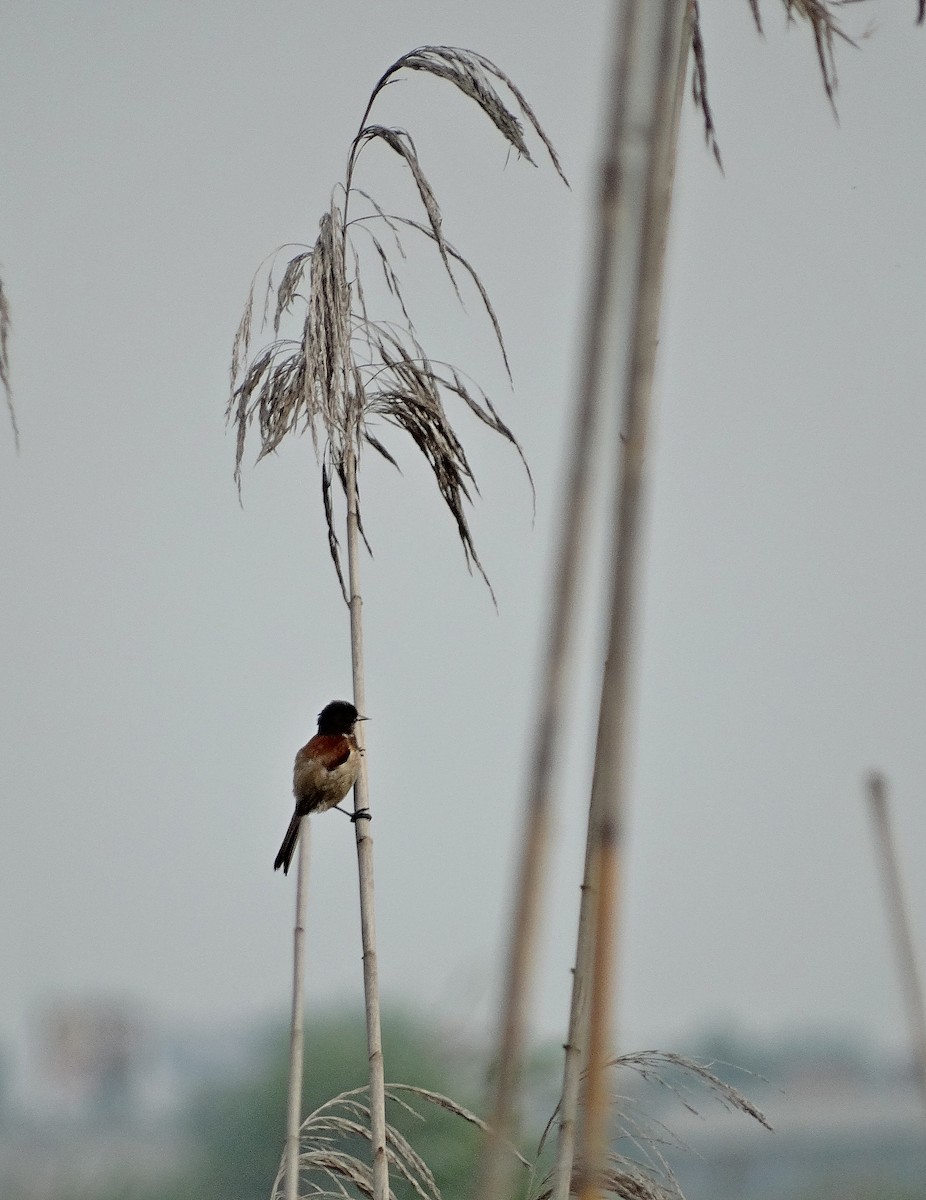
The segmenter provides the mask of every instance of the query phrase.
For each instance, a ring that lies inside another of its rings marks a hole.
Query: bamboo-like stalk
[[[389,1200],[389,1174],[386,1142],[385,1088],[375,924],[373,846],[369,831],[370,806],[366,757],[361,753],[361,766],[354,790],[355,825],[358,866],[365,1005],[368,1051],[370,1125],[373,1183],[373,1200]],[[347,546],[351,644],[354,703],[360,713],[366,716],[362,616],[362,600],[360,590],[360,531],[357,496],[355,427],[351,426],[344,455],[347,502]],[[358,726],[358,739],[363,749],[362,726]]]
[[[584,1200],[600,1196],[607,1163],[610,1108],[607,1083],[613,1013],[613,997],[628,769],[629,721],[633,622],[639,570],[646,442],[661,302],[663,271],[678,119],[679,61],[688,14],[688,0],[663,0],[661,5],[628,0],[624,7],[627,73],[624,127],[616,129],[615,153],[619,167],[613,179],[613,194],[605,188],[601,202],[614,204],[616,226],[626,239],[614,274],[605,356],[622,412],[621,470],[613,517],[608,649],[602,684],[592,808],[592,878],[597,881],[584,1118],[581,1159],[581,1194]]]
[[[577,1133],[577,1123],[582,1071],[588,1057],[588,1007],[595,948],[595,900],[599,893],[597,876],[602,857],[594,850],[602,800],[601,774],[596,771],[592,786],[578,926],[568,1033],[564,1051],[563,1081],[560,1102],[556,1159],[553,1180],[553,1200],[567,1200],[571,1189]],[[657,185],[656,205],[652,223],[656,254],[663,255],[667,235],[679,121],[690,47],[692,13],[687,4],[677,51],[677,63],[668,136],[661,153],[664,173]],[[602,171],[602,186],[620,170],[617,147],[624,119],[627,66],[622,54],[633,43],[626,28],[619,42],[613,82],[611,123]],[[659,304],[658,290],[651,297],[652,336],[640,348],[649,347],[651,358],[647,373],[639,373],[639,386],[650,388],[655,357]],[[613,246],[615,221],[602,205],[599,234],[601,262],[617,247]],[[651,286],[658,287],[662,277],[662,261],[652,262]],[[600,320],[605,307],[603,302],[596,306]],[[608,1052],[606,1043],[594,1053]]]
[[[896,950],[899,975],[910,1028],[917,1082],[926,1109],[926,1001],[909,918],[909,907],[902,878],[891,821],[885,778],[875,771],[868,777],[867,790],[874,829],[876,846],[881,866],[889,918]]]
[[[600,422],[600,345],[603,331],[604,299],[608,279],[607,228],[601,224],[596,241],[579,390],[573,422],[573,439],[569,454],[562,520],[558,535],[539,697],[539,711],[534,726],[530,774],[522,816],[521,850],[505,970],[495,1064],[494,1098],[482,1161],[479,1194],[482,1200],[499,1200],[506,1195],[513,1167],[508,1146],[515,1134],[517,1096],[521,1078],[526,1038],[526,1000],[535,960],[542,884],[546,872],[554,772],[561,739],[578,592],[586,547],[592,476],[588,466]]]
[[[285,1200],[298,1200],[302,1089],[304,1064],[304,1007],[305,937],[310,849],[310,825],[307,816],[300,824],[298,848],[297,879],[293,944],[293,985],[290,1042],[290,1064],[285,1151]]]
[[[615,254],[619,229],[625,222],[614,186],[625,166],[617,159],[627,106],[628,60],[638,8],[636,0],[629,0],[622,8],[615,45],[610,114],[602,172],[602,193],[582,360],[582,372],[566,496],[565,514],[559,541],[541,695],[541,710],[536,725],[530,783],[524,813],[524,832],[503,999],[503,1016],[496,1059],[496,1087],[491,1124],[493,1132],[487,1143],[480,1194],[483,1200],[497,1200],[506,1194],[509,1166],[504,1154],[504,1140],[511,1137],[515,1124],[514,1112],[525,1041],[525,1002],[535,951],[541,884],[546,868],[553,770],[559,741],[575,603],[584,547],[590,476],[588,462],[599,418],[607,365],[604,350],[612,310],[618,265]],[[570,1117],[559,1125],[565,1141],[558,1153],[561,1195],[568,1195],[574,1146],[581,1038],[570,1037],[566,1052],[570,1063]],[[583,999],[580,987],[574,994],[578,1021]]]
[[[586,855],[581,892],[575,963],[573,977],[567,1040],[564,1046],[563,1082],[560,1095],[556,1155],[553,1174],[553,1200],[567,1200],[571,1191],[578,1125],[578,1114],[582,1072],[587,1056],[588,1024],[588,991],[594,942],[594,899],[598,889],[598,882],[594,875],[599,863],[598,856],[592,854],[591,824],[586,841]]]

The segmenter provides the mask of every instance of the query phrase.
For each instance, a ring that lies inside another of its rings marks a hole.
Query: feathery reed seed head
[[[274,340],[250,360],[258,269],[233,345],[231,391],[226,416],[237,428],[235,476],[239,489],[248,429],[256,423],[260,441],[258,461],[278,448],[286,435],[308,431],[321,464],[323,502],[331,555],[346,598],[339,542],[335,531],[332,489],[336,479],[346,493],[345,454],[350,445],[358,456],[364,443],[398,468],[397,461],[375,430],[388,424],[407,433],[426,460],[454,520],[467,563],[489,583],[477,553],[465,510],[477,489],[472,469],[443,402],[448,397],[460,400],[479,421],[511,443],[527,468],[519,442],[484,392],[455,367],[430,358],[419,340],[405,304],[392,252],[377,233],[383,228],[403,258],[402,232],[420,235],[435,248],[458,296],[457,268],[475,284],[508,370],[500,326],[484,286],[470,263],[444,236],[439,205],[409,132],[367,121],[380,91],[403,70],[426,72],[453,84],[483,111],[514,151],[533,164],[525,138],[525,124],[540,138],[556,171],[566,181],[554,149],[523,95],[503,72],[481,54],[449,46],[422,46],[399,59],[381,76],[370,97],[358,132],[351,143],[345,180],[333,193],[329,211],[322,216],[316,241],[290,258],[277,285],[272,321]],[[412,177],[425,220],[387,213],[370,194],[353,184],[359,154],[376,143],[395,153]],[[361,275],[361,256],[355,238],[362,233],[367,238],[402,317],[400,322],[371,318],[367,310]],[[281,337],[282,322],[302,308],[300,336]],[[273,255],[267,276],[262,325],[267,324],[273,288]],[[505,104],[496,85],[502,85],[514,99]]]

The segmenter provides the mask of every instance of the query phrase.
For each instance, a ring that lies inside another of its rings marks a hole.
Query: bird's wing
[[[351,753],[352,745],[348,738],[340,734],[317,734],[297,753],[297,764],[310,760],[326,771],[332,771],[347,761]]]

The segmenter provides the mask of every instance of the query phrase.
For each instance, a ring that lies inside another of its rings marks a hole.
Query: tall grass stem
[[[890,924],[896,951],[899,974],[911,1035],[916,1079],[926,1113],[926,1000],[909,917],[909,906],[903,881],[893,831],[885,778],[875,771],[867,779],[867,793],[872,816],[876,847],[881,867]]]
[[[587,832],[585,862],[581,894],[568,1033],[564,1049],[563,1081],[560,1101],[556,1159],[554,1170],[554,1200],[567,1200],[571,1189],[575,1156],[582,1071],[587,1062],[589,999],[595,943],[595,900],[598,893],[597,875],[600,856],[594,851],[601,791],[597,774],[593,781]],[[666,152],[666,174],[662,193],[664,209],[656,218],[662,227],[664,245],[668,220],[678,128],[691,42],[691,8],[686,6],[685,23],[679,40],[669,143]],[[626,65],[619,57],[616,61],[612,105],[611,127],[614,132],[621,129],[626,98],[618,80],[626,77]],[[598,234],[600,265],[608,261],[608,246],[613,242],[613,226],[608,213],[602,210]],[[619,166],[615,158],[615,141],[613,135],[608,141],[602,167],[602,187]],[[606,307],[600,303],[596,307],[600,322]],[[655,338],[651,344],[655,353]]]
[[[588,465],[599,428],[600,402],[598,345],[601,338],[601,300],[606,276],[600,240],[594,263],[582,368],[572,421],[573,435],[567,464],[562,523],[559,529],[550,592],[551,596],[538,692],[539,706],[534,726],[529,777],[523,805],[518,871],[505,967],[496,1050],[493,1104],[483,1152],[479,1190],[480,1200],[500,1200],[508,1195],[513,1166],[509,1144],[516,1135],[516,1109],[527,1035],[527,998],[535,962],[543,882],[546,876],[554,776],[566,705],[578,595],[587,544],[592,476]]]
[[[614,110],[615,122],[610,131],[613,169],[605,171],[601,197],[603,216],[613,229],[613,268],[608,291],[602,373],[619,402],[621,414],[620,470],[612,527],[608,647],[602,684],[590,820],[593,850],[591,872],[597,883],[588,1029],[588,1053],[581,1160],[581,1196],[586,1200],[601,1196],[608,1160],[608,1134],[611,1118],[607,1081],[612,1032],[630,736],[633,630],[641,553],[646,445],[657,344],[680,99],[681,62],[690,17],[688,0],[662,0],[662,4],[625,0],[616,30],[619,48]]]
[[[373,1200],[389,1200],[389,1173],[386,1143],[385,1086],[381,1028],[381,1011],[376,944],[374,890],[373,845],[370,833],[370,803],[366,759],[362,752],[360,771],[354,789],[355,818],[359,812],[368,815],[355,820],[356,845],[357,849],[365,1005],[368,1052],[370,1123],[373,1189]],[[362,616],[362,600],[360,590],[360,547],[361,535],[358,512],[356,434],[352,427],[345,450],[345,477],[347,497],[347,546],[351,644],[354,703],[361,715],[366,715]],[[363,750],[363,726],[358,725],[358,739]]]
[[[305,937],[310,851],[310,823],[308,818],[303,818],[299,831],[294,933],[293,938],[293,984],[290,1041],[290,1063],[285,1154],[285,1200],[297,1200],[299,1176],[301,1109],[304,1063],[304,1009]]]
[[[520,864],[504,991],[501,1030],[496,1058],[497,1079],[491,1124],[494,1135],[487,1144],[480,1195],[483,1200],[498,1200],[506,1194],[508,1165],[501,1140],[511,1136],[515,1125],[515,1109],[526,1036],[526,998],[535,957],[542,882],[546,872],[553,777],[561,735],[577,596],[585,548],[591,472],[589,462],[599,426],[607,363],[606,347],[614,297],[618,239],[623,214],[618,206],[615,183],[621,164],[615,159],[627,105],[628,53],[638,8],[632,0],[622,6],[611,87],[609,119],[601,175],[601,199],[585,325],[581,368],[562,526],[560,530],[540,693],[541,703],[535,729],[530,780],[524,809]],[[581,1036],[570,1037],[567,1052],[574,1091],[558,1157],[558,1167],[564,1168],[557,1183],[563,1196],[568,1195],[574,1146]],[[580,985],[576,994],[578,1022],[584,1000]]]

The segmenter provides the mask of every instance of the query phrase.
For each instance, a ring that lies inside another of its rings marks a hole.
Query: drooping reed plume
[[[475,481],[465,450],[446,407],[457,402],[521,453],[519,443],[487,395],[458,369],[431,356],[419,340],[405,303],[396,256],[403,256],[402,237],[420,237],[434,249],[455,290],[468,283],[476,289],[508,367],[499,322],[477,272],[444,234],[438,202],[409,132],[370,121],[371,110],[384,89],[402,71],[421,71],[450,83],[477,105],[518,156],[533,162],[524,130],[535,134],[560,176],[566,180],[554,150],[525,97],[506,74],[479,53],[447,46],[423,46],[401,57],[376,83],[349,151],[344,182],[335,189],[314,243],[291,257],[275,285],[272,262],[266,277],[264,318],[271,321],[274,339],[251,359],[257,275],[235,339],[228,417],[237,426],[236,478],[239,484],[248,431],[257,426],[261,458],[274,451],[288,434],[309,432],[320,465],[321,489],[331,556],[350,615],[354,704],[365,711],[360,582],[361,543],[365,542],[357,479],[362,453],[368,449],[398,465],[383,437],[383,426],[404,431],[425,458],[454,521],[467,563],[488,582],[466,517]],[[355,822],[361,887],[361,920],[370,1076],[369,1105],[373,1200],[388,1200],[388,1150],[374,924],[372,842],[367,821]],[[389,212],[354,181],[362,155],[375,145],[390,150],[412,179],[422,209],[419,218]],[[389,319],[369,314],[362,284],[362,265],[369,256],[378,266],[399,313]],[[295,972],[291,1097],[298,1097],[301,1074],[301,972]],[[299,1112],[291,1104],[288,1135],[287,1196],[296,1195]],[[355,813],[371,810],[365,762],[355,789]],[[340,489],[345,503],[347,578],[344,569],[335,500]],[[297,962],[303,916],[296,913]],[[295,335],[282,333],[299,313]],[[300,848],[300,879],[304,879],[303,844]]]
[[[645,1051],[621,1055],[608,1060],[605,1065],[608,1079],[608,1107],[614,1116],[609,1128],[608,1146],[594,1178],[599,1191],[625,1200],[684,1200],[684,1195],[666,1156],[672,1150],[688,1151],[691,1147],[675,1136],[669,1126],[648,1116],[649,1098],[672,1096],[686,1112],[698,1114],[706,1096],[731,1113],[745,1114],[768,1130],[772,1128],[762,1111],[741,1091],[720,1077],[709,1065],[671,1052]],[[555,1200],[561,1193],[559,1177],[563,1165],[559,1151],[552,1166],[544,1171],[535,1169],[537,1182],[530,1192],[531,1200]],[[565,1194],[579,1195],[587,1174],[582,1164],[574,1166]],[[561,1127],[562,1099],[546,1125],[538,1150],[538,1158],[541,1162],[544,1144],[555,1125]],[[632,1096],[625,1090],[627,1075],[637,1076]],[[639,1094],[639,1084],[648,1085],[645,1094]]]
[[[306,1118],[303,1129],[302,1173],[307,1183],[309,1195],[336,1195],[344,1198],[369,1197],[374,1193],[371,1166],[357,1156],[357,1150],[371,1141],[371,1115],[368,1087],[361,1087],[338,1095],[325,1103]],[[386,1125],[386,1151],[392,1175],[406,1184],[418,1200],[443,1200],[433,1172],[393,1121]],[[475,1113],[445,1095],[417,1086],[388,1084],[385,1097],[393,1112],[407,1114],[423,1122],[427,1108],[443,1111],[484,1132],[487,1126]],[[272,1200],[284,1200],[285,1173],[282,1164],[272,1191]],[[526,1168],[531,1164],[513,1150],[512,1156]]]
[[[258,272],[234,343],[232,367],[233,388],[227,415],[237,426],[236,478],[239,482],[248,429],[256,422],[260,439],[259,459],[274,451],[288,433],[309,431],[321,463],[321,480],[331,555],[347,598],[332,493],[336,481],[347,495],[348,460],[367,446],[396,466],[396,459],[375,430],[384,423],[406,431],[429,463],[441,496],[453,516],[467,561],[485,577],[465,514],[474,478],[463,446],[445,409],[445,399],[454,398],[520,452],[520,446],[486,394],[452,366],[430,357],[418,339],[405,303],[396,257],[402,255],[401,235],[420,236],[432,245],[458,294],[461,277],[474,285],[492,326],[507,367],[500,325],[481,279],[467,260],[445,237],[436,195],[420,164],[415,144],[407,131],[368,122],[371,109],[383,90],[401,70],[424,71],[453,84],[477,104],[518,155],[534,163],[524,135],[524,121],[538,135],[558,173],[565,179],[552,146],[523,95],[503,72],[482,55],[452,47],[424,46],[402,57],[386,71],[372,91],[359,131],[351,143],[344,182],[334,192],[329,210],[321,217],[317,241],[290,259],[276,288],[272,327],[279,336],[283,317],[304,308],[301,332],[297,338],[276,338],[249,363]],[[413,181],[423,210],[421,219],[386,212],[368,192],[354,185],[359,156],[372,145],[386,146],[402,161]],[[399,322],[371,317],[367,312],[361,276],[363,242],[373,254],[402,314]],[[518,113],[512,111],[499,95],[500,84],[512,95]],[[273,288],[272,271],[267,274],[266,314]]]

